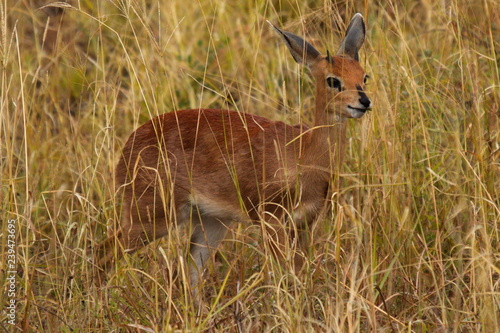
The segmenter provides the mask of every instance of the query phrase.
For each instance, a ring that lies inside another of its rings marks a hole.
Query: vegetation
[[[0,204],[2,256],[0,282],[9,291],[9,221],[15,220],[15,296],[0,292],[2,330],[14,332],[185,331],[252,332],[500,332],[500,7],[496,0],[398,1],[237,1],[215,0],[183,1],[70,1],[39,9],[46,2],[5,0],[0,3],[0,147],[1,181]],[[312,229],[308,267],[300,273],[275,261],[262,247],[259,225],[240,224],[224,244],[207,277],[206,289],[209,311],[199,316],[186,293],[184,256],[189,243],[183,228],[117,263],[103,289],[93,285],[92,253],[110,227],[120,219],[120,201],[115,197],[113,174],[123,142],[135,128],[155,115],[177,109],[202,107],[234,109],[292,123],[309,118],[313,103],[313,85],[307,71],[298,66],[266,23],[266,19],[311,41],[321,52],[335,51],[346,24],[355,12],[361,12],[367,20],[368,36],[359,56],[370,77],[368,89],[374,110],[360,120],[349,121],[349,140],[340,188],[333,194],[330,212]],[[13,298],[16,302],[15,325],[9,324],[7,307]]]

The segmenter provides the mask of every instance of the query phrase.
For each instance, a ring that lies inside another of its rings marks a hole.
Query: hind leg
[[[192,260],[189,267],[189,271],[191,290],[194,300],[196,304],[201,304],[201,296],[200,291],[201,289],[200,278],[203,272],[207,262],[225,236],[231,222],[229,221],[223,221],[211,216],[203,216],[200,221],[194,225],[193,231],[191,237],[190,254]]]
[[[94,262],[97,262],[97,284],[102,285],[106,280],[106,272],[110,270],[113,262],[121,259],[124,253],[132,253],[153,241],[166,235],[168,230],[165,217],[160,217],[156,216],[154,222],[148,220],[142,224],[139,217],[135,216],[132,223],[130,217],[130,212],[124,209],[124,215],[122,227],[115,233],[110,234],[99,246],[96,253]]]

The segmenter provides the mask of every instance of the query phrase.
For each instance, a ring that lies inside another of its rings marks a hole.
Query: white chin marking
[[[352,118],[360,118],[364,116],[366,112],[360,111],[355,109],[351,109],[350,107],[349,111],[349,115],[350,114]]]

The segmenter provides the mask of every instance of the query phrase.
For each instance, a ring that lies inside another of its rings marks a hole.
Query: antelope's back
[[[245,211],[253,220],[258,218],[258,210],[274,211],[273,206],[283,205],[283,197],[294,191],[297,174],[297,163],[300,151],[300,139],[295,140],[302,132],[301,128],[290,126],[282,122],[275,122],[263,117],[226,110],[196,109],[177,111],[161,115],[140,126],[128,139],[116,171],[116,185],[124,191],[125,201],[136,202],[141,209],[154,206],[155,214],[161,214],[165,207],[174,203],[178,210],[187,204],[195,204],[203,207],[207,210],[221,209],[229,211]]]

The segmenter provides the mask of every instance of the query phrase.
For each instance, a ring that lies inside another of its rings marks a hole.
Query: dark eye
[[[366,84],[368,78],[370,78],[370,76],[366,75],[364,77],[364,84]]]
[[[337,89],[337,90],[341,91],[341,81],[338,79],[334,77],[327,77],[326,81],[327,81],[328,86],[331,88]]]

